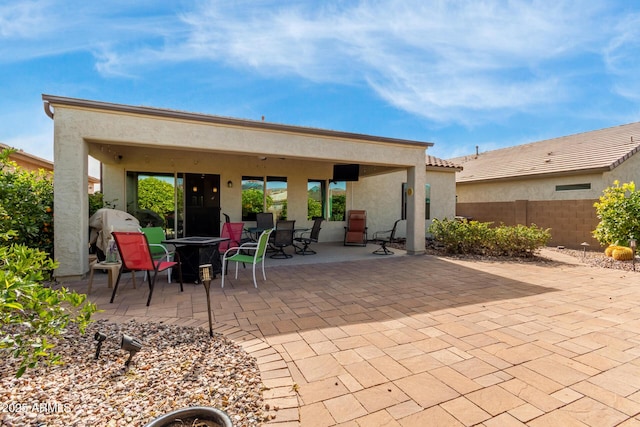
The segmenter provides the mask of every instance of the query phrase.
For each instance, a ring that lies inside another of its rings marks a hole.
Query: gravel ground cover
[[[160,415],[186,406],[212,406],[225,411],[232,419],[234,426],[258,426],[264,422],[262,391],[263,387],[256,361],[237,345],[218,334],[210,338],[208,332],[201,329],[160,324],[131,322],[120,324],[99,321],[91,324],[84,335],[72,327],[57,343],[56,350],[62,357],[63,365],[48,366],[44,365],[26,372],[21,378],[15,378],[17,360],[5,359],[0,367],[0,426],[142,426]],[[128,368],[124,366],[130,354],[120,347],[122,334],[132,336],[142,343],[142,349],[135,354]],[[103,342],[99,358],[95,359],[97,341],[93,340],[96,332],[103,332],[108,337]]]
[[[631,261],[617,261],[612,258],[605,255],[604,250],[600,251],[588,250],[577,250],[558,247],[547,247],[546,250],[558,252],[558,253],[572,256],[578,262],[596,268],[604,268],[628,271],[634,271],[634,263]],[[453,258],[457,259],[478,260],[492,262],[538,263],[541,264],[552,264],[558,262],[551,258],[543,256],[539,253],[534,254],[534,256],[525,258],[486,256],[480,255],[463,255],[447,254],[442,250],[431,245],[427,247],[426,253],[430,255]],[[393,243],[386,245],[392,248],[405,249],[404,243]],[[635,272],[640,272],[640,258],[636,253],[635,266]]]
[[[629,271],[633,271],[634,265],[633,261],[617,261],[612,258],[605,255],[603,251],[584,251],[568,249],[550,248],[551,250],[573,256],[576,260],[592,267],[613,269]],[[640,259],[636,254],[635,267],[635,271],[640,273]]]

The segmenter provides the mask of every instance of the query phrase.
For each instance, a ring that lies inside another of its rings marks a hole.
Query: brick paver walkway
[[[232,337],[258,358],[267,397],[277,426],[504,426],[640,426],[640,274],[558,263],[551,265],[459,261],[426,256],[401,256],[349,262],[272,267],[267,270],[268,280],[254,290],[248,270],[221,291],[218,278],[211,287],[216,329]],[[91,296],[104,311],[99,317],[115,320],[150,320],[198,326],[207,326],[206,302],[202,287],[186,283],[183,295],[176,286],[161,279],[150,307],[146,308],[146,285],[135,290],[125,285],[112,305],[105,281],[95,283]],[[85,282],[76,284],[78,290],[84,291]]]

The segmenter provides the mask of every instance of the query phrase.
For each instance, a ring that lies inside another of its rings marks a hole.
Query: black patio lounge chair
[[[299,235],[294,238],[294,241],[300,243],[302,246],[294,244],[295,250],[296,253],[301,255],[316,254],[316,252],[308,247],[313,243],[318,243],[319,233],[321,229],[321,224],[325,218],[319,217],[314,219],[314,223],[312,229],[309,231],[302,231]]]
[[[276,251],[269,258],[291,258],[294,256],[284,251],[284,248],[294,245],[293,244],[295,221],[291,220],[277,220],[275,231],[273,233],[273,238],[270,242],[270,246]]]

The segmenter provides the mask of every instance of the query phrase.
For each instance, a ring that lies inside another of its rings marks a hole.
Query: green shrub
[[[34,368],[40,360],[50,363],[60,363],[59,356],[54,353],[50,339],[64,333],[69,322],[77,323],[82,333],[90,321],[90,317],[96,310],[96,305],[86,302],[86,296],[72,292],[64,288],[56,289],[42,284],[48,277],[48,273],[57,266],[43,251],[17,244],[6,244],[10,239],[16,235],[16,231],[0,235],[2,242],[0,246],[0,322],[2,329],[0,340],[0,352],[5,352],[21,360],[20,369],[15,373],[19,378],[27,368]]]
[[[22,170],[8,156],[16,150],[3,150],[0,154],[0,205],[3,209],[0,213],[0,233],[5,233],[11,230],[17,231],[17,235],[13,236],[13,243],[22,244],[30,247],[39,248],[53,258],[53,182],[51,173],[41,170],[37,172]]]
[[[616,179],[613,186],[606,188],[603,192],[603,194],[594,205],[598,217],[600,221],[596,228],[593,232],[593,236],[603,245],[626,245],[631,237],[640,238],[640,191],[637,191],[634,182],[625,183],[621,185]]]
[[[434,240],[444,247],[445,252],[453,254],[473,254],[497,256],[511,256],[522,257],[531,256],[538,249],[546,245],[551,237],[549,230],[544,230],[534,225],[528,227],[523,225],[511,226],[501,225],[497,227],[491,227],[491,222],[482,223],[477,221],[440,220],[434,219],[428,230],[433,236]]]
[[[0,155],[0,353],[6,353],[21,360],[16,376],[21,376],[27,368],[34,368],[40,360],[49,363],[59,363],[59,357],[54,353],[51,339],[64,333],[65,329],[70,322],[77,323],[82,332],[88,324],[92,313],[96,312],[96,306],[86,301],[86,296],[50,285],[51,273],[58,266],[52,261],[53,243],[53,184],[51,173],[25,171],[9,160],[9,155],[16,150],[3,150]]]

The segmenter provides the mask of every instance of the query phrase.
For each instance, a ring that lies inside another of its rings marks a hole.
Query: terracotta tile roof
[[[433,156],[427,155],[426,158],[426,167],[432,167],[451,168],[460,171],[463,169],[460,165],[448,160],[441,159]]]
[[[496,150],[450,159],[449,161],[462,165],[465,169],[456,176],[456,182],[469,182],[527,177],[552,174],[556,175],[577,173],[585,171],[607,171],[613,169],[640,150],[640,122],[557,138]]]

